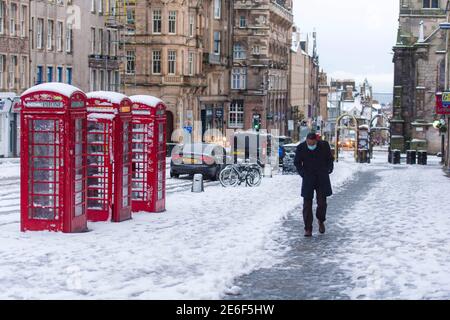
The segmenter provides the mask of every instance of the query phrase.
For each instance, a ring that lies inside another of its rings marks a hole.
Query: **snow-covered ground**
[[[19,162],[0,162],[0,299],[50,299],[54,298],[71,299],[216,299],[236,289],[231,286],[234,278],[258,268],[269,267],[283,256],[273,240],[277,237],[283,217],[300,205],[300,177],[276,175],[273,179],[265,179],[261,187],[253,189],[248,188],[224,189],[217,185],[208,185],[205,193],[193,194],[180,187],[179,191],[169,193],[167,199],[167,212],[160,214],[143,213],[135,215],[133,220],[119,224],[105,223],[89,224],[90,233],[73,235],[42,232],[19,233]],[[337,189],[352,178],[354,173],[362,167],[350,159],[339,162],[332,177],[332,184]],[[168,184],[177,187],[173,180]]]
[[[348,209],[340,223],[352,230],[350,241],[333,259],[345,262],[340,266],[353,275],[353,284],[347,293],[352,299],[448,299],[450,295],[450,180],[441,169],[438,158],[430,157],[428,166],[386,165],[385,158],[379,158],[367,169],[375,171],[379,180],[366,198],[354,204]]]

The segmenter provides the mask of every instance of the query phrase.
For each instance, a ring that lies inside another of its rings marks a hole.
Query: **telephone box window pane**
[[[34,158],[33,161],[33,166],[36,170],[37,169],[54,168],[55,163],[55,159],[53,158]]]
[[[54,220],[57,214],[55,213],[58,211],[53,208],[34,208],[32,211],[32,218],[38,220]]]
[[[50,156],[52,157],[56,155],[55,152],[55,146],[40,145],[36,145],[32,148],[34,148],[33,154],[38,157],[41,156]]]
[[[35,132],[33,135],[33,137],[34,143],[41,144],[54,144],[55,142],[55,136],[53,132],[51,133],[39,133]]]
[[[55,189],[57,189],[53,183],[35,183],[33,186],[33,192],[34,194],[43,195],[55,195],[57,190]]]
[[[32,131],[55,131],[55,126],[58,123],[53,120],[35,120],[33,121],[34,125],[33,128],[34,130]]]

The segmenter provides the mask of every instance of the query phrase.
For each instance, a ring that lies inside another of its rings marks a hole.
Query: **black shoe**
[[[303,236],[308,237],[312,237],[312,230],[305,230],[305,235]]]
[[[321,234],[325,234],[326,230],[324,222],[320,222],[319,220],[319,231]]]

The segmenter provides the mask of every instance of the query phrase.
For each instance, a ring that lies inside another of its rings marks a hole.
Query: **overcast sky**
[[[318,37],[318,52],[320,56],[320,65],[329,76],[335,78],[352,78],[360,82],[367,78],[374,88],[374,92],[393,92],[393,79],[392,48],[395,43],[398,24],[398,0],[294,0],[294,6],[295,24],[299,27],[303,37],[315,29]]]

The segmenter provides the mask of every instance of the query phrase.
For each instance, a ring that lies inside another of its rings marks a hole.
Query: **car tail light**
[[[207,156],[202,156],[202,160],[204,164],[205,163],[209,165],[211,165],[215,163],[215,159],[213,157]]]

